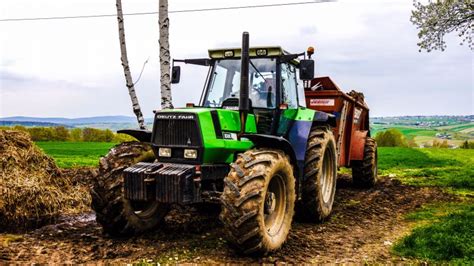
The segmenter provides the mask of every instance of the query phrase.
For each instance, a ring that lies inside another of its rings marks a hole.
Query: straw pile
[[[0,231],[9,230],[17,231],[39,226],[54,221],[62,214],[73,214],[82,212],[88,209],[90,198],[86,186],[73,187],[70,180],[62,175],[52,159],[43,153],[31,140],[30,136],[25,132],[6,130],[0,130]]]

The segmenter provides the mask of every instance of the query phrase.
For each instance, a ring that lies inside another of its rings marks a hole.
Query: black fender
[[[141,142],[143,142],[150,143],[152,138],[152,132],[148,130],[130,129],[125,129],[121,130],[118,130],[117,133],[126,134],[135,138]]]
[[[314,115],[313,122],[313,123],[317,125],[322,124],[328,124],[332,127],[336,127],[337,123],[336,116],[332,114],[326,113],[327,112],[316,111]]]
[[[263,134],[243,134],[242,137],[248,139],[253,142],[256,147],[262,147],[278,149],[283,151],[290,157],[290,161],[294,168],[295,173],[294,174],[295,177],[299,177],[299,172],[300,170],[297,163],[296,156],[295,152],[290,142],[284,138],[276,136]]]

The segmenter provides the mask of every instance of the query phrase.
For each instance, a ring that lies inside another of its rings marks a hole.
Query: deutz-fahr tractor
[[[199,105],[189,104],[184,108],[155,111],[153,130],[120,130],[140,141],[124,143],[113,148],[100,162],[99,174],[91,192],[93,208],[104,232],[112,237],[146,232],[157,227],[173,204],[221,204],[220,218],[228,235],[228,239],[239,251],[249,254],[270,252],[280,248],[287,238],[297,204],[302,217],[312,221],[323,221],[330,215],[335,195],[338,166],[352,166],[355,184],[370,186],[376,182],[376,143],[368,136],[368,109],[363,101],[342,93],[329,79],[314,79],[314,61],[310,58],[314,51],[311,47],[306,53],[292,54],[278,47],[265,47],[249,48],[249,34],[243,33],[242,48],[209,50],[209,58],[177,60],[173,62],[206,66],[209,70]],[[173,63],[172,83],[179,82],[181,69]],[[321,107],[327,111],[312,110]],[[318,92],[324,92],[320,98]]]

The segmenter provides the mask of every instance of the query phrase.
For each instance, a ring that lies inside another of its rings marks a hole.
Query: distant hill
[[[29,127],[30,126],[46,126],[44,127],[53,126],[78,127],[87,127],[104,129],[106,128],[114,130],[129,128],[137,128],[137,122],[135,117],[125,116],[102,116],[90,117],[74,118],[52,117],[37,117],[15,116],[13,117],[0,117],[0,126],[11,126],[20,125]],[[153,120],[151,117],[144,120],[149,125],[151,125]]]
[[[51,123],[67,125],[88,124],[94,124],[115,123],[136,123],[136,118],[127,116],[103,116],[91,117],[73,118],[51,117],[31,117],[19,116],[10,117],[0,118],[0,121],[31,122],[36,122]]]
[[[19,125],[29,127],[37,126],[42,127],[54,127],[61,126],[68,127],[72,127],[71,125],[59,124],[58,123],[44,122],[24,121],[6,121],[0,120],[0,126],[7,126],[9,127]]]

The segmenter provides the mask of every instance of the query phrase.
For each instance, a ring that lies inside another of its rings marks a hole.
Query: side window
[[[294,66],[286,63],[281,63],[281,78],[282,98],[282,102],[287,104],[291,108],[298,108],[297,93],[296,74],[296,70]]]
[[[213,83],[209,92],[208,93],[207,101],[206,106],[213,107],[219,107],[224,99],[223,98],[223,90],[219,90],[219,88],[224,88],[224,86],[226,82],[227,69],[219,65],[217,65],[213,73],[214,76]]]
[[[298,97],[298,102],[299,106],[306,107],[305,94],[304,89],[304,85],[303,80],[301,80],[297,79],[297,83]],[[297,77],[299,77],[299,69],[297,69],[296,74]]]

